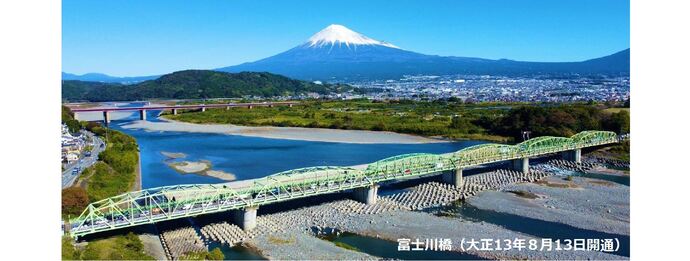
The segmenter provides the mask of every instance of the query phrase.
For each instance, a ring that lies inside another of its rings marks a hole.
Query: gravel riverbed
[[[500,191],[488,191],[480,193],[476,196],[468,199],[469,203],[476,207],[526,217],[570,225],[575,227],[615,234],[630,235],[630,226],[629,187],[612,182],[580,177],[572,177],[570,181],[558,176],[551,176],[538,183],[520,183],[507,186]],[[506,191],[522,191],[537,195],[536,199],[528,199]]]
[[[573,176],[573,181],[566,181],[543,168],[537,166],[528,174],[501,169],[465,177],[464,185],[460,188],[437,182],[424,183],[393,193],[378,197],[377,204],[367,205],[348,198],[296,209],[257,216],[257,228],[248,232],[243,231],[229,220],[203,224],[197,229],[181,228],[165,232],[163,239],[166,249],[173,250],[172,256],[179,256],[185,251],[198,248],[200,241],[207,242],[213,241],[231,245],[244,243],[271,259],[375,259],[376,257],[336,246],[331,242],[317,238],[315,234],[345,231],[395,242],[401,238],[418,239],[448,238],[453,242],[452,251],[460,251],[461,240],[480,239],[504,240],[517,238],[527,240],[540,238],[487,222],[466,219],[460,216],[448,217],[435,215],[427,211],[420,211],[431,207],[449,205],[460,200],[465,200],[477,208],[559,223],[581,228],[614,234],[629,235],[629,188],[615,183]],[[466,252],[488,259],[627,259],[627,257],[594,251],[543,251],[524,249],[520,250],[482,251],[473,249]],[[577,169],[592,168],[590,164],[572,166]],[[521,198],[517,191],[524,191]]]

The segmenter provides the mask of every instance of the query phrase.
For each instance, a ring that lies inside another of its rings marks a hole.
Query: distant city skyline
[[[533,61],[581,61],[611,54],[630,47],[629,1],[543,1],[397,1],[393,4],[387,1],[207,1],[103,1],[63,0],[62,71],[77,74],[96,72],[116,76],[137,76],[162,74],[185,69],[211,69],[253,61],[280,53],[305,42],[310,36],[331,24],[340,24],[374,39],[391,43],[404,49],[425,54]]]

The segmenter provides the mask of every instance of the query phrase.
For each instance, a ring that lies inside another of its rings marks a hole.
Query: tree
[[[630,132],[630,117],[629,112],[625,110],[620,111],[612,114],[605,119],[602,124],[605,130],[613,131],[621,134]]]
[[[74,215],[72,216],[80,215],[83,210],[87,207],[89,203],[89,199],[87,193],[83,188],[79,187],[70,187],[62,190],[62,211],[63,215]]]
[[[479,132],[479,127],[473,124],[470,120],[465,117],[460,116],[456,116],[451,119],[450,128],[454,129],[461,133],[475,133]]]
[[[63,236],[62,239],[62,245],[61,250],[62,248],[61,255],[63,260],[74,260],[79,259],[79,253],[72,243],[72,239],[68,236]]]

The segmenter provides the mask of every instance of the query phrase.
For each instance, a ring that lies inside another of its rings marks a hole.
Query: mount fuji
[[[256,71],[264,71],[306,80],[346,80],[395,78],[405,75],[433,74],[437,75],[454,74],[528,75],[533,74],[600,74],[629,75],[629,49],[605,57],[579,62],[526,62],[503,59],[497,60],[462,57],[427,55],[402,49],[393,44],[373,39],[351,30],[344,26],[333,24],[315,34],[304,43],[282,53],[260,60],[222,68],[215,70],[229,72]]]

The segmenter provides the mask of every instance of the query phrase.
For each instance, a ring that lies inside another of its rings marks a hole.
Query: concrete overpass
[[[105,124],[111,122],[110,112],[117,111],[138,111],[140,116],[140,120],[146,120],[146,112],[149,110],[168,110],[172,112],[172,114],[178,114],[182,110],[193,110],[200,109],[204,111],[209,108],[223,108],[227,109],[234,108],[246,108],[251,109],[255,107],[266,107],[285,106],[292,107],[299,102],[263,102],[259,103],[238,103],[216,104],[206,104],[184,105],[158,106],[136,107],[120,107],[104,108],[100,107],[96,108],[82,108],[84,109],[76,108],[70,110],[75,114],[75,119],[79,119],[76,113],[85,112],[102,112]]]
[[[441,174],[445,182],[458,186],[463,184],[463,169],[484,164],[506,161],[511,161],[514,169],[525,173],[529,171],[529,159],[559,153],[566,159],[579,162],[582,148],[616,143],[628,138],[612,132],[602,131],[585,131],[569,137],[537,137],[515,145],[495,144],[483,144],[469,147],[452,153],[442,154],[417,153],[400,155],[355,167],[321,166],[289,170],[261,178],[218,184],[195,184],[160,187],[127,193],[92,203],[77,218],[69,220],[65,230],[75,237],[99,232],[181,218],[221,212],[228,212],[239,226],[246,230],[253,229],[256,225],[256,211],[259,206],[289,200],[337,192],[352,191],[354,199],[367,204],[376,204],[378,183],[400,179],[407,179],[430,175]]]

